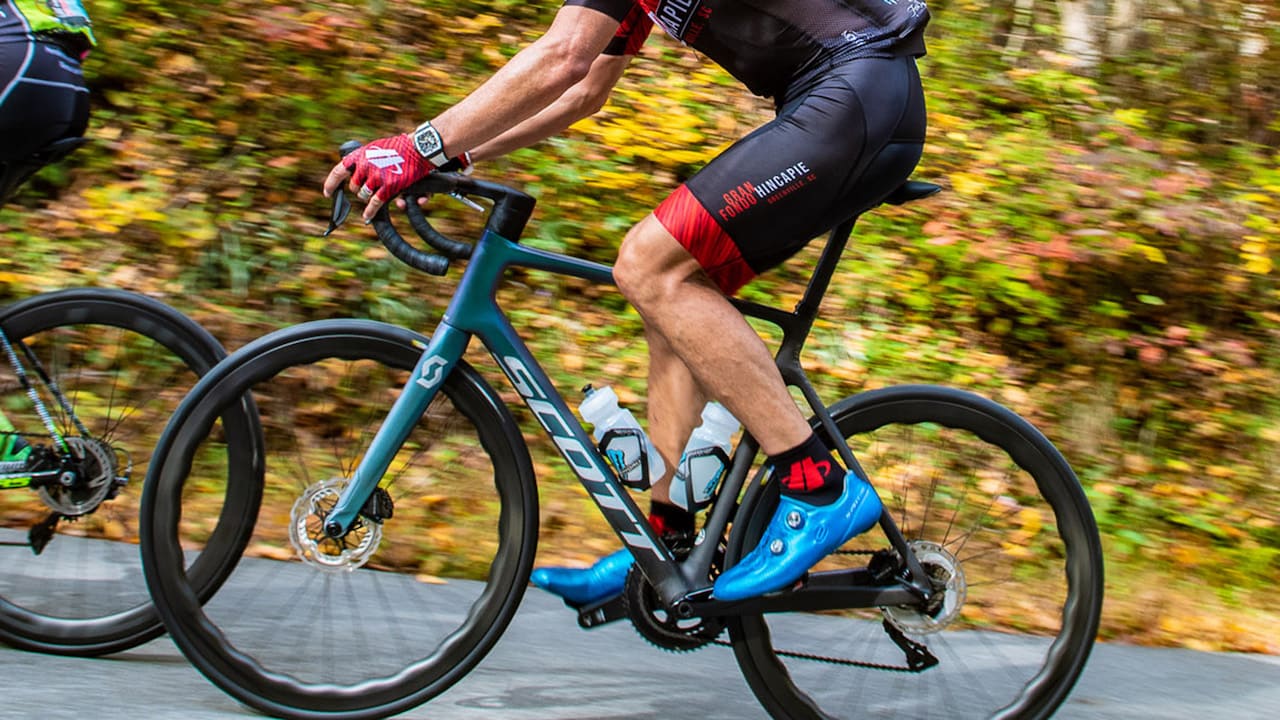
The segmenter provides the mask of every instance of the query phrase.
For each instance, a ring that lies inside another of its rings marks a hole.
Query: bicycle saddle
[[[928,197],[942,191],[941,187],[932,183],[907,180],[882,201],[886,204],[899,205]]]

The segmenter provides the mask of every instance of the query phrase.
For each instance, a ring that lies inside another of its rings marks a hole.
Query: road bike
[[[0,545],[0,641],[25,649],[71,655],[98,655],[131,648],[164,632],[146,590],[137,553],[137,508],[152,446],[170,413],[198,379],[226,355],[222,345],[197,323],[156,299],[120,290],[85,288],[39,294],[0,309]],[[236,442],[228,447],[229,467],[239,466],[252,451],[256,414],[246,405],[229,420]]]
[[[915,385],[868,391],[827,406],[804,374],[799,355],[860,209],[831,234],[802,299],[792,312],[736,300],[739,310],[782,329],[777,365],[813,410],[812,425],[844,462],[877,487],[886,507],[879,524],[813,569],[795,588],[739,602],[719,602],[712,593],[712,579],[752,550],[777,502],[755,440],[745,432],[692,548],[666,546],[499,306],[498,289],[510,268],[526,268],[611,286],[611,267],[518,243],[535,203],[528,194],[496,183],[437,172],[405,193],[407,220],[432,251],[404,241],[384,208],[373,222],[382,244],[400,261],[429,274],[444,275],[453,261],[467,264],[450,302],[431,337],[383,323],[356,319],[315,321],[277,331],[240,348],[201,380],[171,418],[157,447],[144,490],[142,537],[144,574],[164,622],[186,657],[217,686],[262,713],[300,718],[366,718],[403,712],[443,692],[475,667],[503,634],[526,590],[538,537],[538,495],[533,463],[520,426],[502,396],[463,355],[476,336],[636,561],[621,596],[576,609],[584,629],[626,618],[653,644],[674,652],[727,643],[763,708],[778,718],[877,716],[1047,717],[1065,700],[1088,658],[1097,631],[1103,590],[1103,562],[1096,525],[1078,479],[1056,448],[1024,419],[991,401],[961,390]],[[249,475],[229,474],[208,459],[224,456],[216,420],[247,395],[260,409],[267,450]],[[487,209],[486,227],[474,243],[450,239],[431,226],[416,199],[431,195],[455,197]],[[882,200],[897,204],[933,193],[934,185],[909,182]],[[330,230],[339,225],[350,207],[339,193]]]

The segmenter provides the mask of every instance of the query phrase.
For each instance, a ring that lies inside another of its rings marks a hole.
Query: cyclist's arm
[[[443,141],[446,153],[453,156],[491,140],[546,108],[588,75],[593,64],[615,36],[620,21],[600,11],[574,5],[566,5],[559,11],[547,32],[517,54],[487,81],[461,101],[430,121]],[[324,192],[327,197],[352,174],[340,163],[331,172],[324,183]],[[383,203],[375,196],[366,208],[364,215],[368,219]]]
[[[472,162],[494,158],[520,148],[526,147],[561,132],[579,120],[594,114],[602,108],[630,60],[631,55],[604,55],[597,57],[587,76],[564,93],[553,103],[542,111],[499,136],[470,150]]]

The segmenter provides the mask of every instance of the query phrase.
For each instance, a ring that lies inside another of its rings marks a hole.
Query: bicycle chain
[[[835,658],[796,651],[774,649],[774,654],[781,657],[814,661],[835,665],[883,671],[914,674],[919,673],[938,663],[936,661],[918,666],[899,666],[840,658]],[[731,641],[716,639],[709,644],[732,648]]]
[[[834,665],[900,673],[919,673],[938,664],[938,660],[930,653],[925,645],[912,641],[886,619],[881,623],[892,641],[907,655],[908,664],[904,666],[893,665],[833,657],[796,651],[773,649],[774,654],[783,657],[820,662]],[[874,555],[877,551],[865,550],[837,550],[831,554],[846,555]],[[732,642],[717,637],[706,642],[706,644],[732,648]]]

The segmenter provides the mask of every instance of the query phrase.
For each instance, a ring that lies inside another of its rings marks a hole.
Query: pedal
[[[886,550],[878,550],[872,556],[867,568],[872,577],[873,582],[878,585],[887,585],[894,581],[899,567],[898,557],[896,553]]]
[[[628,617],[624,597],[620,594],[611,598],[589,605],[576,608],[579,612],[578,623],[584,629],[592,629]]]

